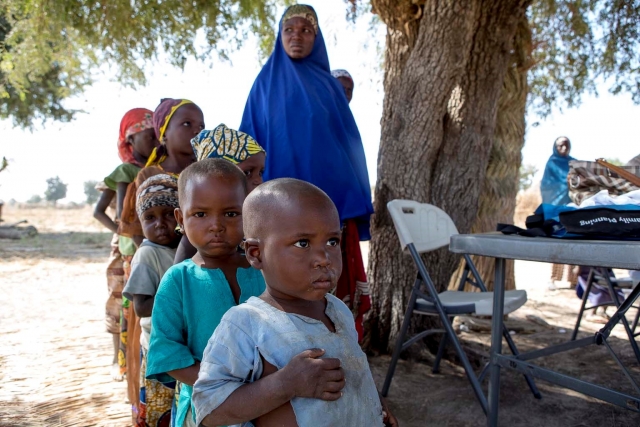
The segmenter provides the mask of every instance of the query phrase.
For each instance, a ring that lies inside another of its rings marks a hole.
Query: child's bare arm
[[[154,302],[155,298],[154,295],[134,294],[133,297],[134,309],[138,317],[151,317]]]
[[[120,219],[123,208],[125,196],[126,196],[127,190],[129,183],[123,182],[118,182],[117,185],[117,196],[116,203],[117,201],[116,217]]]
[[[97,220],[107,228],[114,233],[117,233],[118,228],[114,221],[106,214],[106,211],[114,196],[115,196],[115,192],[109,189],[105,189],[102,193],[95,207],[93,215]]]
[[[188,385],[193,386],[198,378],[198,374],[200,369],[200,362],[196,360],[195,364],[188,367],[167,372],[168,375],[181,382]]]
[[[253,383],[244,385],[235,390],[224,402],[204,418],[202,423],[205,427],[222,426],[236,424],[252,420],[270,412],[286,403],[295,397],[305,397],[333,401],[339,399],[342,395],[341,391],[345,384],[344,372],[340,367],[340,360],[332,358],[320,359],[325,350],[317,349],[309,349],[297,355],[282,369]],[[250,406],[246,404],[252,402]]]
[[[116,193],[117,200],[116,216],[119,220],[121,217],[128,188],[130,184],[126,182],[117,182],[117,195]],[[136,247],[140,247],[141,244],[144,238],[144,236],[139,235],[135,235],[131,237]]]

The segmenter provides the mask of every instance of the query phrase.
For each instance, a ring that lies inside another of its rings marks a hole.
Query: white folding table
[[[640,413],[640,387],[631,374],[610,347],[607,340],[614,326],[622,321],[636,357],[640,363],[640,350],[625,316],[626,312],[640,295],[640,285],[633,290],[607,323],[593,336],[514,356],[502,354],[501,320],[503,316],[505,269],[505,260],[510,259],[574,265],[640,270],[640,241],[586,240],[576,240],[506,235],[499,233],[486,233],[482,234],[460,235],[451,236],[449,250],[454,253],[491,257],[495,258],[495,271],[491,347],[489,366],[490,378],[489,384],[487,426],[498,426],[499,393],[500,385],[500,368],[509,368]],[[632,385],[635,391],[634,395],[623,393],[584,381],[537,366],[528,362],[534,359],[588,346],[597,345],[605,346]]]

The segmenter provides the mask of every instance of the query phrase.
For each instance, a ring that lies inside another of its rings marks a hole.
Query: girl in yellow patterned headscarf
[[[253,137],[243,132],[228,128],[223,123],[212,130],[203,130],[190,141],[197,161],[209,158],[223,158],[237,165],[247,176],[248,190],[250,192],[263,182],[263,175],[266,156],[266,152]],[[196,250],[184,234],[176,253],[175,264],[195,256]]]
[[[247,134],[227,127],[223,123],[212,130],[204,130],[191,140],[191,144],[197,161],[209,158],[222,158],[236,164],[247,176],[249,191],[252,191],[256,187],[262,183],[262,177],[266,153],[254,138]]]

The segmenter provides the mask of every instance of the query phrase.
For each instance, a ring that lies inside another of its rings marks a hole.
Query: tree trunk
[[[513,51],[498,104],[497,120],[494,140],[479,202],[477,219],[471,229],[471,233],[494,232],[498,223],[513,223],[519,182],[519,171],[522,159],[521,152],[524,143],[526,106],[528,90],[527,71],[531,64],[531,33],[526,16],[523,16],[516,32]],[[471,256],[489,291],[494,289],[494,260],[490,258]],[[515,289],[514,263],[510,259],[506,264],[506,290]],[[461,260],[449,284],[449,290],[457,290],[464,267],[464,260]],[[464,291],[476,291],[477,289],[467,283]]]
[[[498,101],[507,69],[518,20],[525,15],[528,0],[475,0],[466,2],[425,0],[371,0],[374,8],[388,27],[385,63],[385,97],[375,199],[369,271],[373,303],[370,326],[370,347],[386,352],[398,333],[416,270],[410,258],[402,254],[385,204],[394,199],[411,199],[436,205],[450,215],[461,233],[468,233],[477,216],[478,202],[493,142]],[[459,259],[445,248],[424,257],[428,269],[438,289],[445,289]]]

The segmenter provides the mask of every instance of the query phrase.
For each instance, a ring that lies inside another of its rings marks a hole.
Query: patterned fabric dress
[[[111,251],[106,271],[108,292],[108,298],[106,304],[106,315],[105,319],[107,332],[113,334],[120,334],[121,326],[122,291],[124,287],[124,281],[123,260],[118,248],[118,235],[114,234],[111,244]]]

